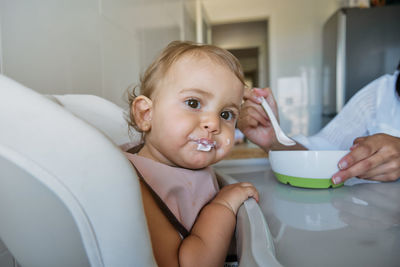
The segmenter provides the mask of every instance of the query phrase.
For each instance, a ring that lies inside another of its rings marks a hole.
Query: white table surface
[[[264,215],[270,232],[273,238],[277,260],[284,266],[325,266],[400,266],[400,182],[386,183],[358,183],[357,179],[342,187],[334,189],[310,189],[298,188],[279,183],[273,174],[267,159],[247,159],[243,160],[231,160],[223,161],[215,165],[216,170],[230,176],[238,181],[247,181],[253,183],[261,194],[259,204]]]

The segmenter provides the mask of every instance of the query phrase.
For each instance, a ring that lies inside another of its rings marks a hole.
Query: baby
[[[144,144],[125,153],[134,166],[140,179],[143,203],[155,258],[159,266],[222,266],[235,228],[237,211],[241,204],[250,197],[254,197],[258,202],[258,193],[251,183],[241,183],[225,186],[219,191],[215,176],[210,166],[224,158],[230,151],[234,143],[235,124],[238,117],[244,91],[244,80],[240,65],[235,57],[226,50],[210,45],[199,45],[194,43],[174,41],[168,45],[146,71],[141,80],[140,95],[136,96],[134,90],[130,96],[130,112],[131,126],[142,133]]]

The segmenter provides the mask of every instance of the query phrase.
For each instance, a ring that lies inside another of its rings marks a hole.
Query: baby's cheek
[[[224,140],[223,141],[221,145],[218,149],[218,151],[217,153],[219,158],[225,157],[231,150],[234,144],[233,139],[233,137],[229,137]]]
[[[226,144],[226,146],[229,150],[232,149],[233,145],[232,139],[230,138],[226,138],[225,146]]]

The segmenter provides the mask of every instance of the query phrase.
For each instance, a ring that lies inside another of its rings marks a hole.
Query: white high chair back
[[[102,132],[114,142],[115,144],[120,145],[128,143],[140,143],[141,134],[135,131],[129,131],[126,119],[128,115],[124,111],[122,108],[107,100],[94,95],[70,94],[64,95],[47,95],[48,98],[59,104],[72,113],[95,127]]]
[[[116,145],[92,126],[68,112],[62,107],[39,94],[5,77],[0,74],[0,238],[21,266],[111,266],[155,266],[148,232],[143,210],[140,191],[137,178],[131,165]]]

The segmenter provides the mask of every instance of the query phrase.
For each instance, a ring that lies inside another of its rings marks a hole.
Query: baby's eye
[[[229,121],[233,119],[234,117],[235,119],[235,114],[231,111],[225,111],[221,112],[220,116],[225,120]]]
[[[200,107],[200,102],[198,100],[194,99],[189,99],[185,101],[186,105],[187,105],[192,108],[195,109],[199,109]]]

